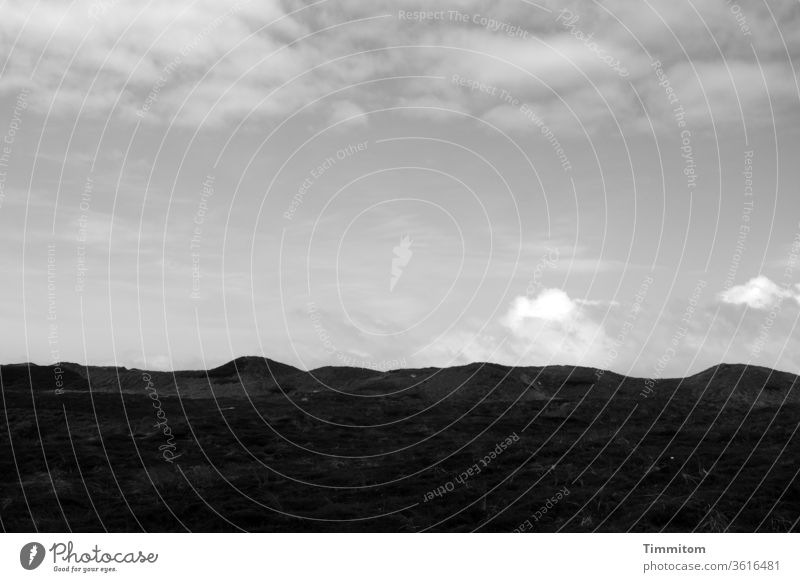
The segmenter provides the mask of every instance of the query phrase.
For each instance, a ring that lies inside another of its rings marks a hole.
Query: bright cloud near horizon
[[[116,0],[11,2],[0,20],[0,261],[6,279],[0,310],[0,362],[70,361],[170,369],[214,366],[241,355],[262,355],[307,369],[328,364],[391,368],[492,361],[512,365],[574,364],[601,367],[639,376],[691,374],[719,362],[744,362],[796,372],[800,369],[800,195],[800,10],[793,0],[734,5],[719,1],[491,2],[462,0],[437,5],[421,1],[139,2]]]
[[[785,299],[790,298],[800,303],[800,283],[792,286],[781,286],[764,276],[757,276],[743,284],[732,287],[722,292],[719,297],[723,302],[735,305],[745,305],[755,309],[763,310],[771,308]]]

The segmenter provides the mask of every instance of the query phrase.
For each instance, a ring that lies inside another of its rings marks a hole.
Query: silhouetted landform
[[[244,357],[207,371],[160,372],[62,363],[56,366],[0,365],[3,411],[0,420],[0,525],[4,531],[399,531],[560,531],[797,532],[800,513],[800,449],[797,434],[800,418],[798,376],[758,367],[723,364],[687,378],[648,380],[587,368],[560,366],[511,368],[494,364],[385,371],[330,366],[307,372],[261,357]]]

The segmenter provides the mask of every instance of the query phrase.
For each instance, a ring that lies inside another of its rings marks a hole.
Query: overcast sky
[[[391,368],[492,361],[516,365],[581,364],[642,376],[682,376],[720,362],[748,362],[799,372],[800,255],[800,4],[792,0],[736,4],[730,1],[478,2],[420,2],[134,2],[126,0],[12,2],[5,2],[0,20],[0,291],[0,360],[48,363],[61,360],[167,369],[212,366],[245,354],[263,355],[305,368],[333,364]]]

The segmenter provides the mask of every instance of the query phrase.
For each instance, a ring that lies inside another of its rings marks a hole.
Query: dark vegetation
[[[800,418],[797,376],[754,367],[722,365],[688,378],[659,380],[648,397],[642,396],[644,380],[572,367],[518,368],[476,364],[454,368],[381,372],[351,368],[324,368],[308,373],[261,358],[241,358],[211,371],[166,373],[60,364],[64,393],[55,392],[56,368],[12,364],[1,367],[2,393],[0,421],[0,524],[5,531],[473,531],[512,531],[528,520],[532,531],[763,531],[797,531],[800,512],[800,443],[796,432]],[[520,438],[484,466],[481,460],[514,433]],[[564,486],[570,492],[541,513],[541,508]],[[477,463],[481,472],[456,480]],[[158,427],[158,406],[166,423]],[[167,447],[176,458],[164,460]]]

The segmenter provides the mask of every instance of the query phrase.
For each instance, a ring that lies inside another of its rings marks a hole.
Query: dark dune
[[[686,378],[648,380],[585,368],[562,366],[512,368],[479,363],[456,367],[382,371],[330,366],[306,372],[262,357],[242,357],[210,370],[159,372],[63,363],[56,366],[0,365],[3,410],[0,419],[0,523],[5,531],[236,531],[514,531],[797,531],[800,508],[797,376],[758,367],[723,364]],[[543,514],[540,509],[560,491],[563,496]],[[464,478],[474,465],[482,470]]]

